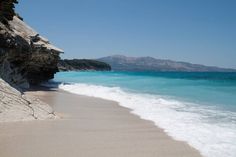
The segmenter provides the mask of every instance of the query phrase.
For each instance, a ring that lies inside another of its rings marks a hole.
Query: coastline
[[[147,157],[157,156],[164,157],[200,157],[199,152],[184,142],[176,141],[169,136],[161,129],[155,126],[153,122],[141,119],[137,116],[130,113],[130,109],[119,106],[117,102],[96,98],[78,95],[57,89],[41,88],[33,88],[32,90],[25,93],[38,97],[46,103],[51,104],[60,119],[52,120],[21,122],[7,123],[0,124],[1,129],[0,136],[0,156],[3,157],[13,156],[24,157],[33,156],[35,157],[40,156],[61,157],[70,155],[70,157],[77,156],[99,156],[104,157],[108,156]]]

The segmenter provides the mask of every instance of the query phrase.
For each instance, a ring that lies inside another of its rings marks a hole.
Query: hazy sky
[[[65,51],[63,58],[96,58],[116,54],[121,54],[129,56],[150,56],[158,58],[192,62],[193,63],[199,63],[207,65],[213,65],[236,68],[236,0],[19,0],[20,2],[17,6],[17,10],[27,23],[35,29],[42,35],[46,37],[54,44]]]

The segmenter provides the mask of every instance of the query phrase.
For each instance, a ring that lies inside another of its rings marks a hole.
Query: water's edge
[[[221,156],[234,157],[235,155],[236,145],[232,142],[236,137],[233,127],[223,126],[223,124],[217,125],[218,124],[204,122],[204,115],[209,114],[213,116],[221,113],[214,113],[215,111],[208,108],[200,108],[193,104],[189,104],[186,102],[180,102],[173,100],[168,100],[164,98],[157,96],[146,94],[128,93],[124,91],[118,87],[109,87],[86,84],[74,83],[76,84],[63,84],[59,85],[59,88],[75,94],[101,98],[118,102],[120,106],[126,107],[131,109],[133,114],[140,116],[140,118],[153,121],[158,127],[162,128],[165,132],[176,140],[188,142],[187,143],[191,146],[195,148],[200,151],[203,156],[210,157],[223,157]],[[225,114],[234,114],[232,113],[222,113]]]

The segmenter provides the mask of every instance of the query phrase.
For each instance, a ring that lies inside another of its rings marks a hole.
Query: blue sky
[[[97,58],[109,55],[117,54],[121,54],[129,56],[150,56],[158,58],[167,59],[218,66],[236,68],[236,0],[56,0],[21,0],[17,6],[17,10],[27,23],[35,29],[42,35],[46,37],[54,44],[65,51],[62,58]]]

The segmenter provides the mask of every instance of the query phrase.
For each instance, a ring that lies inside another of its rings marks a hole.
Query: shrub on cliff
[[[70,59],[66,59],[64,60],[60,60],[58,65],[59,69],[59,70],[64,71],[68,71],[73,70],[71,71],[84,70],[92,70],[103,71],[107,71],[111,70],[111,68],[109,64],[102,62],[94,60],[86,59],[76,59],[68,60]]]
[[[3,24],[8,24],[8,21],[13,19],[13,18],[16,14],[14,10],[16,2],[17,3],[19,2],[16,0],[1,0],[0,3],[0,22],[5,23]]]

